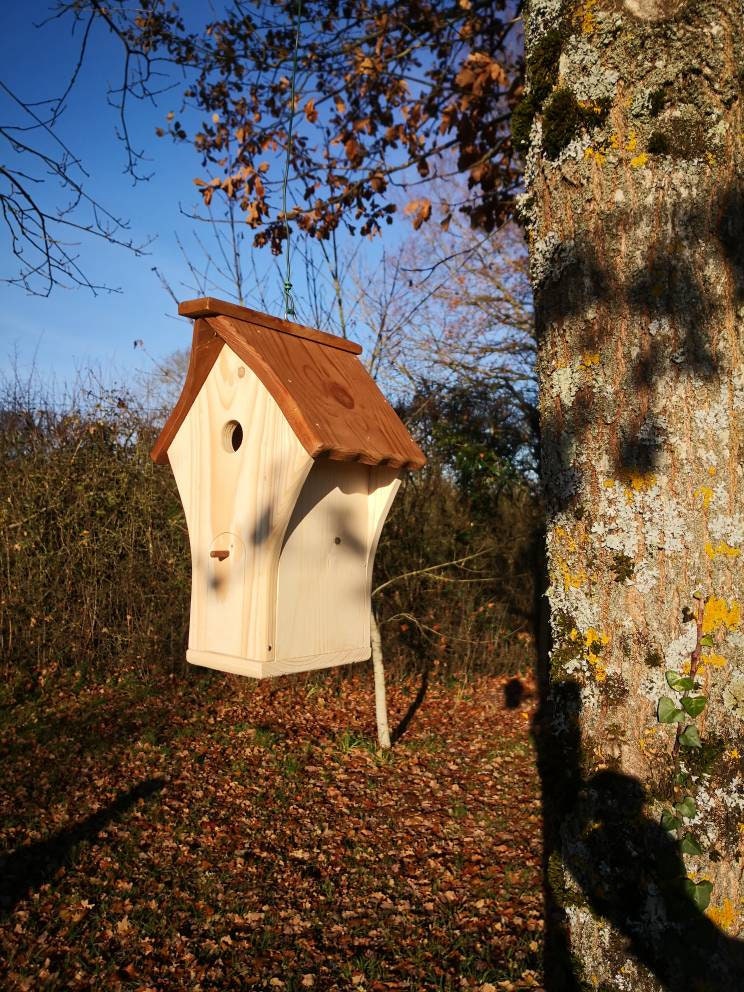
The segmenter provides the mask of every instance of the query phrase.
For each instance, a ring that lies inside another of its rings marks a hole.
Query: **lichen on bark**
[[[546,544],[553,646],[538,732],[546,797],[547,889],[561,876],[561,889],[549,908],[549,926],[560,931],[553,982],[561,970],[593,988],[661,990],[744,979],[744,769],[739,746],[744,708],[744,349],[744,123],[741,67],[744,63],[744,9],[721,0],[686,3],[669,0],[530,0],[526,12],[528,98],[532,94],[523,214],[529,240],[538,329],[543,478],[548,517]],[[691,672],[707,706],[693,721],[702,745],[680,751],[674,729],[657,721],[658,700],[670,693],[666,672]],[[700,854],[660,825],[664,805],[680,795],[675,774],[695,798],[695,813],[686,820],[702,840]],[[556,54],[555,73],[544,63],[547,50]],[[699,895],[713,884],[707,909]]]

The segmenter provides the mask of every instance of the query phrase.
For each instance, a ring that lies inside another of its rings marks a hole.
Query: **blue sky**
[[[121,69],[121,52],[102,30],[94,36],[84,68],[60,122],[59,133],[83,163],[90,176],[85,188],[117,215],[129,219],[133,242],[150,245],[142,258],[93,238],[82,239],[79,248],[80,264],[89,278],[122,291],[95,295],[85,289],[55,287],[49,297],[33,296],[16,286],[1,283],[0,366],[7,373],[15,361],[24,375],[34,365],[41,379],[61,385],[72,380],[78,370],[93,367],[110,380],[125,381],[137,369],[153,368],[149,356],[157,360],[190,343],[190,323],[175,316],[175,306],[152,268],[157,268],[168,280],[180,298],[194,296],[184,258],[178,248],[176,233],[198,258],[193,235],[195,224],[182,216],[181,209],[190,210],[198,204],[193,180],[200,172],[198,157],[190,145],[174,145],[169,138],[158,139],[154,134],[172,103],[177,110],[178,95],[162,97],[159,107],[134,103],[129,117],[134,145],[147,150],[152,180],[134,185],[125,172],[125,151],[115,135],[117,113],[107,104],[107,88],[117,83]],[[71,20],[67,18],[39,26],[51,9],[47,0],[6,5],[0,43],[3,81],[23,100],[43,100],[61,93],[79,52],[79,37],[71,34]],[[266,282],[270,310],[280,314],[280,279],[267,249],[254,253],[259,272],[268,270]],[[5,228],[0,231],[0,278],[16,274]],[[0,125],[19,124],[19,114],[5,95],[0,93]],[[47,181],[39,194],[60,198],[55,185]],[[143,340],[147,354],[133,347],[134,340]],[[258,298],[247,302],[260,309]]]
[[[73,378],[77,369],[92,366],[114,376],[125,376],[148,361],[132,347],[135,338],[143,339],[149,353],[160,357],[188,343],[188,325],[171,317],[173,307],[151,269],[154,264],[177,281],[181,267],[172,233],[185,226],[179,215],[178,194],[188,203],[192,195],[189,183],[196,166],[187,147],[179,148],[156,138],[153,131],[165,111],[141,106],[134,108],[135,140],[153,151],[154,179],[134,186],[124,173],[125,153],[115,136],[116,114],[107,104],[107,85],[116,81],[112,69],[120,65],[119,53],[103,32],[98,32],[87,63],[60,122],[60,134],[81,159],[90,176],[88,190],[117,214],[130,219],[132,239],[139,244],[154,239],[143,259],[96,239],[82,238],[79,251],[82,269],[94,280],[122,290],[118,293],[93,293],[84,289],[55,287],[49,297],[30,296],[23,288],[2,283],[2,316],[0,320],[0,361],[17,360],[23,372],[34,362],[41,377],[62,383]],[[67,21],[54,21],[39,29],[33,26],[44,19],[48,4],[34,0],[25,4],[10,4],[5,12],[5,29],[0,38],[4,80],[22,99],[45,99],[61,93],[80,46]],[[16,274],[7,233],[1,230],[0,276]],[[6,97],[0,108],[2,123],[21,119]],[[51,179],[47,184],[49,198],[64,196]]]

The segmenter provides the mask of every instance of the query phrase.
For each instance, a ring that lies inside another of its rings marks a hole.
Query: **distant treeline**
[[[184,516],[170,469],[155,466],[148,457],[160,420],[128,396],[102,389],[54,405],[41,403],[30,391],[8,390],[0,400],[0,655],[5,693],[22,693],[43,684],[63,668],[99,677],[121,671],[181,670],[185,664],[190,586],[190,558]],[[399,408],[429,458],[426,468],[404,482],[382,535],[373,586],[384,586],[373,599],[389,670],[401,673],[426,669],[442,674],[515,669],[531,662],[534,553],[539,517],[530,444],[522,427],[496,408],[487,390],[464,390],[431,384]]]

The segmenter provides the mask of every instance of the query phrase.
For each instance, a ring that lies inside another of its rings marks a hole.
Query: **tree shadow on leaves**
[[[121,816],[139,800],[150,798],[165,786],[165,779],[153,778],[145,781],[118,796],[112,803],[76,824],[61,830],[45,840],[25,845],[0,859],[0,919],[7,917],[16,905],[33,890],[53,878],[57,871],[73,859],[77,846],[83,842],[92,841],[111,822]]]
[[[504,696],[504,704],[507,709],[517,709],[526,697],[526,690],[523,681],[517,677],[513,677],[506,682],[503,692]]]
[[[419,709],[423,703],[428,690],[430,670],[430,666],[428,662],[422,670],[420,684],[416,695],[409,705],[407,710],[391,734],[391,744],[395,745],[405,734]]]

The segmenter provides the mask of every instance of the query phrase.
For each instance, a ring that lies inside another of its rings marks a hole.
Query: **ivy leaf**
[[[657,711],[657,716],[660,723],[667,724],[684,721],[684,714],[682,710],[677,707],[671,698],[664,696],[659,701]]]
[[[685,697],[681,699],[681,704],[686,713],[693,718],[697,717],[703,710],[707,702],[707,698],[704,696],[697,696],[695,697]]]
[[[662,828],[670,832],[675,830],[682,826],[682,821],[670,810],[666,810],[662,813],[661,820],[661,824]]]
[[[702,854],[702,848],[696,838],[691,834],[686,834],[684,838],[682,839],[680,847],[682,853],[690,855],[698,855]]]
[[[696,883],[689,878],[685,880],[685,890],[687,894],[692,900],[698,910],[703,911],[707,908],[710,902],[710,898],[713,887],[713,883],[706,880]]]
[[[676,804],[675,805],[675,809],[679,815],[685,818],[692,818],[697,813],[697,808],[694,799],[688,795],[684,800]]]
[[[682,675],[673,671],[666,671],[666,678],[667,682],[671,688],[679,692],[688,691],[694,688],[695,684],[693,679],[688,676]]]
[[[701,747],[701,740],[697,728],[691,725],[686,728],[680,736],[679,741],[682,746],[692,748],[697,748]]]

